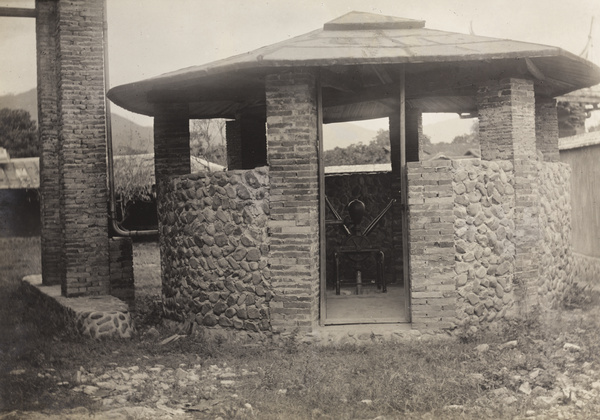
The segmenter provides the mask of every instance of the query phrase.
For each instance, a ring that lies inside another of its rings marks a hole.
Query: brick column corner
[[[494,160],[535,159],[537,154],[536,150],[535,129],[535,99],[533,82],[529,80],[512,78],[498,81],[492,80],[481,85],[478,90],[477,99],[479,118],[479,132],[482,160]]]
[[[559,134],[556,99],[536,96],[535,109],[536,133],[536,142],[537,150],[541,152],[545,161],[554,162],[559,162]]]
[[[270,307],[273,331],[290,331],[297,329],[307,332],[312,330],[319,318],[320,265],[319,254],[320,245],[319,218],[319,200],[317,88],[315,76],[311,70],[293,70],[268,75],[266,79],[267,131],[270,192],[270,218],[268,224],[270,239],[270,262],[274,297]]]

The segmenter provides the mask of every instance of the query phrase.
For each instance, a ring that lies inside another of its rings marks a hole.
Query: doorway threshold
[[[396,322],[394,323],[362,324],[326,325],[315,328],[309,335],[308,339],[313,342],[323,345],[365,344],[389,342],[398,342],[417,338],[422,335],[420,331],[412,329],[412,324],[408,322]]]

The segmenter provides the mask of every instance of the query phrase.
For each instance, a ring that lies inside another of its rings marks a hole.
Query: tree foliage
[[[477,119],[475,119],[472,124],[470,132],[465,134],[456,136],[450,144],[457,145],[471,145],[476,146],[479,142],[479,124]]]
[[[337,147],[331,150],[324,151],[324,160],[325,166],[346,165],[377,164],[375,163],[390,163],[389,131],[380,129],[375,137],[367,144],[361,142],[352,144],[344,148]]]
[[[204,119],[202,120],[191,120],[190,127],[190,151],[191,155],[204,159],[210,162],[219,164],[225,166],[227,165],[227,156],[225,134],[225,119]]]
[[[29,157],[39,156],[40,152],[40,148],[36,124],[31,118],[29,112],[21,109],[14,109],[4,108],[0,110],[0,146],[6,149],[12,158]]]

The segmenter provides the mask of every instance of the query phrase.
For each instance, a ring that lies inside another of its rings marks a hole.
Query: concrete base
[[[73,323],[78,331],[83,335],[94,339],[109,338],[131,338],[133,331],[133,324],[127,304],[115,297],[106,295],[99,296],[68,298],[61,295],[60,285],[48,286],[42,285],[42,275],[31,275],[23,278],[23,282],[29,292],[41,301],[44,306],[49,310],[60,312],[68,321]]]

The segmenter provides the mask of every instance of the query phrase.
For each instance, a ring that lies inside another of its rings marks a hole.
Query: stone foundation
[[[26,291],[35,299],[39,301],[41,307],[62,317],[68,325],[72,325],[82,335],[95,339],[114,338],[130,338],[133,333],[133,323],[126,303],[112,296],[66,298],[61,295],[60,285],[48,286],[42,285],[42,275],[32,275],[24,278],[23,283],[26,287]]]

